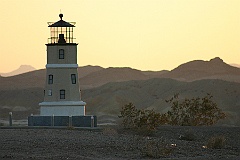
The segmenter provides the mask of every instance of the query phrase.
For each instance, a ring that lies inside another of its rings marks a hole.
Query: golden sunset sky
[[[92,65],[98,65],[104,67],[130,67],[142,70],[170,70],[183,63],[193,60],[209,60],[215,57],[220,57],[227,63],[235,63],[240,64],[240,0],[1,0],[0,11],[0,36],[0,72],[8,72],[18,68],[21,64],[30,65],[38,69],[45,68],[46,60],[46,46],[47,40],[50,36],[50,28],[48,28],[47,22],[55,22],[59,20],[60,9],[64,16],[63,20],[70,22],[76,22],[74,33],[78,47],[78,62],[79,66]]]

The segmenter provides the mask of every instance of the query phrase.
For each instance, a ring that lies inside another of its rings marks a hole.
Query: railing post
[[[52,116],[52,126],[54,126],[54,113]]]
[[[72,127],[72,116],[73,115],[69,116],[69,127]]]
[[[94,116],[91,116],[91,127],[94,127]]]

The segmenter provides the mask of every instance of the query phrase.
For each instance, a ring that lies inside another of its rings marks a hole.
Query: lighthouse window
[[[52,90],[48,90],[48,96],[52,96]]]
[[[72,84],[76,84],[76,74],[71,74],[71,78]]]
[[[48,84],[53,84],[53,75],[49,75],[48,78]]]
[[[64,59],[64,49],[59,49],[59,59]]]
[[[65,90],[60,90],[60,99],[65,99]]]

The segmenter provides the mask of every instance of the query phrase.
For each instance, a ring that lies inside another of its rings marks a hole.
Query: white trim
[[[85,102],[81,101],[56,101],[52,102],[42,102],[38,104],[41,106],[84,106],[87,104]]]
[[[46,68],[78,68],[78,64],[46,64]]]

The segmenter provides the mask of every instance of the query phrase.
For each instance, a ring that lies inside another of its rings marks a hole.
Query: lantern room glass
[[[51,37],[49,38],[48,43],[59,43],[59,39],[62,38],[59,36],[64,35],[65,43],[74,43],[74,39],[76,38],[73,38],[73,27],[50,27],[50,30],[51,34],[50,32]]]

